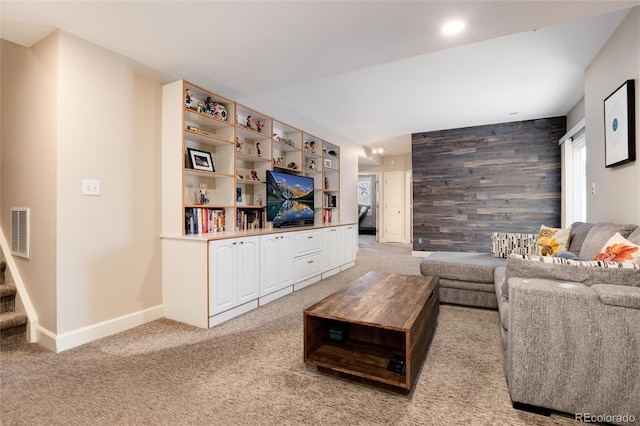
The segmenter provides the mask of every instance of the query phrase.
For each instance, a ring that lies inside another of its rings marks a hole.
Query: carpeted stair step
[[[0,344],[4,345],[23,342],[26,340],[26,325],[28,321],[28,317],[24,314],[13,312],[0,313]]]
[[[17,290],[15,284],[0,284],[0,313],[11,312],[15,311],[15,297]]]

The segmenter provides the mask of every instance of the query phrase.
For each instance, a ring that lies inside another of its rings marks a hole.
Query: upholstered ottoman
[[[502,258],[492,257],[490,253],[443,252],[431,253],[421,261],[420,268],[422,275],[439,277],[440,297],[440,302],[497,309],[497,301],[495,292],[494,273],[494,268],[506,265],[506,259]]]

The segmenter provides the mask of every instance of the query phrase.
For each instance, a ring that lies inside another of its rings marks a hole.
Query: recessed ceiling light
[[[442,32],[447,35],[452,35],[460,33],[464,28],[465,27],[465,23],[464,22],[459,20],[454,20],[456,21],[451,21],[445,24],[442,28]]]

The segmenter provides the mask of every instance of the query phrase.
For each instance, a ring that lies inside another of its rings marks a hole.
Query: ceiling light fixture
[[[373,148],[372,153],[375,154],[382,154],[384,151],[384,147],[379,147],[377,148]]]
[[[464,29],[465,25],[466,24],[462,21],[458,20],[454,20],[447,23],[442,27],[442,32],[447,35],[454,35],[459,33]]]

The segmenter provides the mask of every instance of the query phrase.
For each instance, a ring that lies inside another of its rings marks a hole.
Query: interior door
[[[384,174],[385,178],[384,194],[385,202],[385,238],[386,242],[402,242],[403,204],[403,172],[389,172]]]

